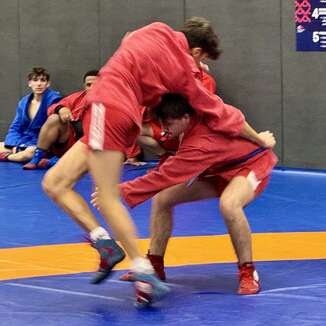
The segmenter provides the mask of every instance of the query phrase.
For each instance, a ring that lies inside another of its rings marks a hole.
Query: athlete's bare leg
[[[246,177],[242,176],[237,176],[230,182],[222,194],[220,200],[220,209],[229,232],[233,246],[237,256],[240,265],[246,262],[252,262],[252,251],[251,230],[246,216],[244,212],[244,207],[255,198],[255,194],[253,188]]]
[[[153,198],[151,212],[151,232],[150,253],[154,255],[164,256],[168,242],[172,232],[173,226],[173,210],[175,206],[181,203],[191,202],[211,198],[216,198],[217,194],[215,188],[210,183],[203,181],[195,181],[190,187],[185,184],[180,184],[164,190],[162,191]]]
[[[121,202],[118,186],[120,179],[121,170],[124,159],[124,154],[121,152],[108,150],[106,151],[89,151],[89,168],[95,183],[97,185],[99,192],[99,204],[101,208],[101,212],[117,239],[119,239],[131,259],[141,256],[136,240],[136,232],[134,224],[129,216],[128,212]]]
[[[58,162],[58,163],[47,172],[43,180],[43,187],[45,191],[53,201],[54,201],[86,231],[90,232],[99,226],[99,224],[96,219],[85,200],[75,191],[73,189],[74,185],[88,170],[87,159],[88,151],[87,146],[80,141],[77,141],[64,155]]]

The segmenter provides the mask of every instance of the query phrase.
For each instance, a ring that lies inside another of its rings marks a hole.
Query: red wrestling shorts
[[[86,111],[83,123],[85,136],[81,139],[83,143],[87,144],[91,149],[104,151],[105,150],[112,150],[126,153],[128,150],[135,142],[140,130],[137,125],[126,112],[115,110],[109,110],[105,108],[103,104],[96,104],[94,103],[91,108]]]

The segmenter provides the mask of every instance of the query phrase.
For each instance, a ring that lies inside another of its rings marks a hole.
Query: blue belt
[[[222,168],[234,166],[238,165],[247,161],[258,154],[267,150],[268,149],[264,147],[260,147],[255,150],[251,152],[243,157],[235,160],[230,161],[224,165],[220,167],[222,167]]]

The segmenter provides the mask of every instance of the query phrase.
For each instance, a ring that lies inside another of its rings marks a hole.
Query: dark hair
[[[183,28],[181,30],[186,37],[190,48],[200,47],[207,54],[210,59],[215,60],[220,56],[221,52],[219,48],[219,40],[210,23],[207,19],[200,17],[193,17],[185,21]]]
[[[97,70],[89,70],[91,71],[87,71],[84,75],[83,78],[83,82],[85,82],[86,78],[89,76],[98,76],[99,71]]]
[[[46,69],[42,67],[34,67],[31,72],[27,75],[27,77],[29,81],[36,77],[44,76],[48,82],[50,80],[50,76]]]
[[[156,107],[151,110],[152,117],[156,120],[164,122],[168,119],[180,119],[186,114],[193,115],[195,112],[191,106],[186,98],[179,94],[173,93],[167,93],[162,96],[161,101]]]

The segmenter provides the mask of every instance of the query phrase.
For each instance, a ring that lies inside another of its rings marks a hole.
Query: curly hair
[[[45,68],[41,67],[34,67],[31,72],[27,75],[27,77],[29,81],[36,77],[43,76],[45,77],[48,82],[50,79],[50,75]]]

